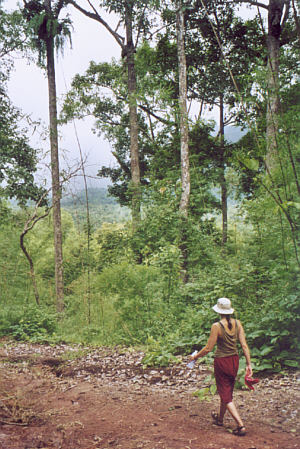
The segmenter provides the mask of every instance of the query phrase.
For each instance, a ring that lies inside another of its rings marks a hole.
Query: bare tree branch
[[[131,172],[127,165],[124,162],[117,153],[118,152],[113,151],[112,153],[121,167],[127,175],[129,177],[131,177]]]
[[[138,107],[148,114],[149,114],[154,118],[162,123],[167,124],[165,125],[170,125],[174,124],[174,122],[167,120],[159,116],[153,112],[149,106],[141,105],[143,104],[138,104]]]
[[[40,303],[39,293],[38,291],[35,274],[34,265],[32,258],[29,253],[25,245],[24,239],[28,232],[33,229],[37,222],[48,216],[53,206],[49,206],[43,214],[38,215],[38,209],[51,190],[50,187],[39,199],[36,204],[33,213],[28,219],[25,223],[23,229],[22,233],[20,235],[20,247],[23,252],[29,263],[30,269],[30,275],[32,280],[34,291],[35,299],[38,306]],[[62,187],[63,183],[71,179],[82,167],[76,167],[75,171],[69,173],[68,176],[64,176],[62,181],[60,183],[60,187]]]
[[[126,48],[125,47],[124,42],[124,38],[113,30],[103,18],[102,18],[94,7],[89,0],[88,1],[94,12],[94,13],[88,11],[83,8],[79,5],[73,0],[70,0],[69,3],[71,4],[78,10],[88,17],[96,21],[97,21],[103,25],[115,39],[122,49]]]
[[[234,1],[228,3],[232,3],[236,4],[241,3],[247,3],[253,6],[255,6],[263,8],[268,10],[269,9],[268,5],[266,5],[260,2],[253,0],[233,0]]]

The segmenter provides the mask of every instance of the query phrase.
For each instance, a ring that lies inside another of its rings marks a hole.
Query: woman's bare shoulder
[[[219,327],[219,322],[214,322],[212,325],[212,327]]]
[[[218,332],[219,334],[220,328],[219,322],[216,322],[212,324],[211,331]]]
[[[238,331],[239,330],[243,330],[243,326],[240,320],[236,320],[237,324]]]

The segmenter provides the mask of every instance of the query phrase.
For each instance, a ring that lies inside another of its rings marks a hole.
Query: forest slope
[[[130,217],[130,210],[126,207],[121,207],[115,198],[109,196],[106,188],[100,188],[92,187],[88,189],[88,202],[90,218],[90,221],[93,227],[98,228],[104,223],[117,223],[127,221]],[[85,190],[81,190],[74,194],[70,194],[63,199],[61,203],[63,209],[67,210],[72,216],[77,226],[83,226],[87,220],[87,208]]]

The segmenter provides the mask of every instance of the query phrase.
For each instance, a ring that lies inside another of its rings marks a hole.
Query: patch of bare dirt
[[[35,345],[3,341],[0,348],[0,449],[165,449],[295,449],[300,447],[297,407],[299,394],[296,372],[262,378],[255,391],[235,391],[235,399],[247,426],[247,436],[238,438],[229,432],[236,426],[228,415],[224,427],[217,427],[211,423],[211,412],[217,410],[219,401],[217,395],[209,402],[200,402],[192,393],[202,387],[209,368],[201,365],[195,370],[186,370],[186,360],[172,367],[159,369],[142,369],[143,352],[112,350],[102,348],[93,350],[83,347]]]

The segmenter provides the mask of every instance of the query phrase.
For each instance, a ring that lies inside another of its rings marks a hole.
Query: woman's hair
[[[226,318],[228,325],[229,330],[233,329],[232,328],[231,315],[226,315]]]

